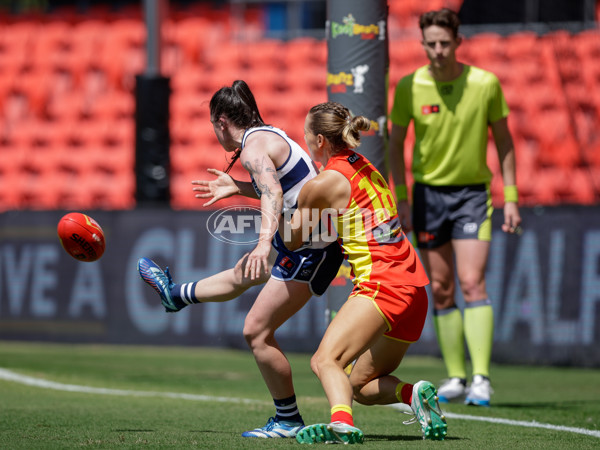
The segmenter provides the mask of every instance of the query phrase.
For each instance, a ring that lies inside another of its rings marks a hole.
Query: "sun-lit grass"
[[[14,449],[91,447],[96,448],[280,448],[300,445],[293,440],[262,440],[241,438],[241,432],[263,424],[275,412],[271,400],[250,352],[190,347],[141,347],[98,345],[66,345],[1,341],[0,346],[0,367],[23,375],[65,384],[114,389],[164,393],[169,392],[208,396],[214,400],[194,400],[156,396],[146,397],[61,391],[0,380],[0,448]],[[600,431],[600,370],[496,365],[492,368],[495,392],[492,408],[477,408],[453,403],[444,408],[449,413],[508,419]],[[408,417],[389,407],[355,405],[355,423],[366,433],[365,448],[383,448],[443,446],[447,448],[599,448],[600,438],[556,429],[533,428],[455,418],[449,420],[449,435],[445,443],[422,441],[419,425],[402,425]],[[309,369],[309,355],[291,354],[289,358],[292,364],[299,405],[306,422],[329,421],[328,406],[319,383]],[[408,356],[396,374],[410,383],[427,378],[437,384],[444,375],[443,364],[437,358]],[[227,399],[249,399],[253,402],[223,401]]]

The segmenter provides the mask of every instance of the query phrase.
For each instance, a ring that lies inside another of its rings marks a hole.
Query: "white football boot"
[[[440,387],[438,388],[437,393],[439,399],[438,401],[442,403],[447,403],[456,400],[462,401],[466,394],[466,380],[456,377],[454,377],[444,381]]]
[[[493,393],[493,389],[491,387],[489,378],[485,377],[481,375],[474,375],[472,382],[470,386],[468,394],[465,400],[465,404],[469,405],[482,406],[490,406],[490,397]]]

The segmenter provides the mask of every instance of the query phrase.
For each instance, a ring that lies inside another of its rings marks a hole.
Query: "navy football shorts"
[[[312,294],[316,296],[321,296],[326,290],[337,274],[340,266],[344,259],[340,245],[336,241],[323,248],[303,248],[295,251],[291,251],[286,248],[279,234],[280,233],[276,233],[272,243],[278,254],[270,275],[277,280],[286,281],[295,281],[308,283]]]

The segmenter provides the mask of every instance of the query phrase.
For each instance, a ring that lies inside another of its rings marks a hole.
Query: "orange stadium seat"
[[[510,34],[504,38],[504,43],[505,47],[504,51],[506,57],[512,64],[537,59],[539,48],[541,44],[539,35],[532,31],[523,31]]]
[[[310,65],[322,65],[328,61],[322,59],[322,42],[316,39],[308,37],[304,37],[302,38],[297,38],[286,42],[283,46],[281,57],[288,61],[292,59],[296,61],[300,61]]]
[[[600,120],[598,113],[595,111],[590,110],[586,108],[579,107],[574,112],[573,118],[575,127],[575,135],[580,143],[584,146],[588,146],[600,138],[600,133],[598,129],[598,124]]]
[[[535,58],[525,58],[519,59],[511,60],[510,64],[505,64],[512,70],[514,75],[513,78],[515,82],[519,85],[519,89],[525,90],[530,86],[546,82],[547,78],[547,69],[544,64],[541,64],[539,60]]]
[[[540,144],[537,160],[538,165],[545,167],[563,168],[569,170],[573,169],[582,162],[580,147],[576,140],[572,137],[568,137],[558,142],[553,142],[551,143],[543,141]]]
[[[287,68],[287,70],[281,72],[281,77],[282,85],[285,89],[297,92],[296,96],[300,93],[307,93],[308,96],[314,93],[326,93],[327,77],[328,74],[326,66],[318,65],[296,64],[296,66]]]
[[[172,174],[185,174],[187,170],[188,164],[190,158],[189,153],[195,150],[195,148],[189,145],[178,143],[173,142],[170,146],[169,152],[170,156],[170,166]]]
[[[506,60],[505,48],[506,46],[504,40],[500,34],[492,32],[483,32],[472,36],[464,41],[463,45],[467,50],[469,55],[473,60],[475,65],[481,65],[488,61],[499,60]]]
[[[80,91],[74,90],[70,92],[50,99],[46,105],[46,114],[49,119],[55,122],[59,122],[68,125],[82,118],[85,113],[86,107],[85,99]]]
[[[510,86],[519,84],[519,73],[509,64],[504,61],[500,60],[492,60],[486,61],[482,61],[477,66],[481,68],[489,71],[496,75],[500,82],[503,89]]]
[[[100,67],[93,64],[90,64],[84,68],[79,78],[78,83],[77,90],[81,92],[84,97],[89,100],[94,99],[110,91],[106,74]]]
[[[267,67],[280,67],[285,64],[288,60],[295,60],[294,55],[287,51],[287,45],[276,39],[263,39],[258,41],[249,43],[243,48],[239,48],[247,53],[244,59],[244,63],[250,68],[254,70],[261,70]]]
[[[0,163],[0,212],[19,209],[20,203],[20,193],[18,188],[22,176],[15,171],[2,171],[2,167]]]
[[[589,59],[593,59],[597,60],[600,59],[600,33],[597,28],[582,31],[574,35],[572,40],[576,51],[578,52],[580,59],[584,60]]]
[[[578,146],[574,136],[568,112],[564,109],[560,109],[553,111],[546,111],[538,115],[530,124],[535,127],[536,138],[539,144],[538,157],[538,163],[545,166],[573,167],[580,163],[580,156]]]
[[[283,91],[289,88],[286,76],[289,69],[285,70],[272,65],[267,65],[259,70],[249,69],[243,76],[243,78],[248,84],[257,99],[257,102],[263,103],[265,96],[274,95],[280,95],[280,91]]]
[[[188,63],[179,68],[171,77],[170,83],[172,90],[172,98],[181,94],[188,94],[202,92],[206,76],[204,72],[199,65],[191,64]]]
[[[210,97],[203,95],[198,92],[175,92],[170,99],[170,110],[172,118],[177,121],[203,120],[210,121],[209,104]]]
[[[207,68],[206,77],[203,84],[204,92],[207,96],[208,101],[212,97],[213,93],[222,87],[227,86],[231,86],[234,81],[240,79],[246,79],[247,69],[240,65],[230,65],[225,63],[224,64]]]
[[[121,18],[110,22],[110,38],[121,42],[124,46],[141,47],[145,46],[146,34],[146,28],[145,23],[141,20],[133,18]]]
[[[538,204],[552,206],[560,203],[560,196],[559,191],[564,184],[567,176],[564,170],[553,168],[547,168],[543,169],[539,169],[534,175],[535,181],[532,186],[534,191],[535,204]]]
[[[207,49],[206,48],[204,64],[209,67],[214,71],[226,70],[226,67],[241,70],[246,65],[246,59],[250,56],[245,54],[245,49],[242,43],[225,41],[219,44]]]
[[[50,20],[26,20],[5,24],[0,31],[0,114],[5,125],[0,142],[0,211],[22,208],[109,208],[126,209],[135,207],[135,179],[134,76],[145,69],[145,27],[138,4],[134,13],[114,13],[105,7],[96,14],[54,14]],[[517,147],[518,179],[525,204],[599,203],[600,173],[600,96],[595,92],[600,84],[600,34],[596,29],[579,33],[555,32],[540,36],[532,32],[517,32],[504,37],[494,33],[480,33],[466,40],[459,50],[459,58],[492,71],[499,77],[512,112],[509,121]],[[326,100],[327,41],[310,38],[233,42],[234,31],[226,8],[213,13],[211,7],[204,5],[175,10],[162,31],[166,42],[162,59],[173,89],[170,107],[171,125],[172,207],[179,209],[202,209],[203,201],[194,198],[189,181],[207,176],[206,167],[226,168],[228,156],[218,144],[209,121],[208,102],[215,90],[238,79],[245,79],[255,93],[264,120],[281,128],[304,147],[303,122],[309,107]],[[390,44],[390,105],[396,81],[427,62],[416,33]],[[415,29],[418,15],[426,10],[459,5],[460,0],[393,0],[389,2],[390,21]],[[492,187],[495,201],[501,200],[501,181],[499,177]],[[233,176],[249,178],[238,162],[232,171]],[[240,203],[240,199],[230,199],[215,206]],[[7,192],[1,187],[15,186]],[[85,188],[73,189],[74,183]]]
[[[194,122],[190,119],[186,119],[182,116],[178,117],[172,114],[170,124],[170,135],[171,145],[186,147],[190,147],[195,146],[198,139],[199,127],[194,126]]]
[[[54,123],[56,138],[60,145],[65,148],[76,149],[82,148],[88,145],[98,144],[99,139],[99,135],[94,131],[98,130],[98,126],[95,122],[79,120],[61,120]]]
[[[600,137],[596,137],[595,140],[582,146],[585,164],[588,168],[592,168],[598,169],[598,173],[600,176]],[[599,187],[600,189],[600,178],[598,178]]]
[[[172,174],[170,179],[171,201],[171,206],[175,209],[203,209],[202,205],[209,200],[195,198],[195,193],[192,188],[191,180],[195,178],[191,178],[186,174]]]
[[[563,110],[566,106],[566,99],[561,89],[547,81],[544,81],[528,86],[526,91],[523,87],[518,88],[520,93],[526,92],[528,95],[521,95],[521,103],[526,111],[531,117],[535,117],[540,114],[549,111]]]
[[[135,142],[135,125],[133,121],[129,119],[122,119],[105,124],[105,132],[101,135],[102,139],[101,140],[104,145],[119,147],[127,147],[134,150]]]
[[[7,74],[16,74],[21,72],[25,68],[29,67],[31,63],[29,58],[27,46],[23,45],[17,45],[0,40],[0,67],[2,70],[3,78],[7,76]],[[9,32],[6,29],[5,34]],[[0,39],[5,38],[2,35]]]
[[[11,48],[16,48],[20,51],[27,49],[39,35],[40,22],[24,20],[22,21],[18,21],[3,27],[2,37],[2,41],[5,46]],[[27,57],[31,55],[26,53]]]
[[[589,90],[596,90],[600,83],[600,58],[586,58],[582,59],[580,68],[582,73],[582,76],[585,82],[586,86]]]
[[[14,78],[11,89],[11,93],[15,95],[23,95],[26,100],[27,111],[33,115],[38,116],[43,113],[44,108],[50,94],[52,85],[50,74],[36,71],[24,74],[20,74]]]
[[[597,91],[589,91],[583,83],[571,83],[565,86],[565,90],[570,110],[574,123],[576,131],[576,135],[581,142],[586,144],[592,141],[597,137],[600,137],[600,132],[598,129],[598,124],[600,120],[600,96]]]
[[[91,67],[98,67],[100,64],[100,59],[104,46],[104,38],[108,33],[108,26],[105,22],[93,20],[86,20],[75,25],[72,31],[72,45],[71,52],[78,64],[77,66],[73,65],[71,67],[84,71]]]
[[[593,174],[586,168],[577,168],[569,171],[569,180],[566,184],[566,188],[561,200],[565,203],[590,205],[593,204],[599,200],[594,190],[594,186],[592,181]]]
[[[418,38],[413,39],[409,39],[398,41],[390,45],[390,58],[391,72],[397,72],[399,75],[398,79],[405,75],[407,75],[419,67],[427,63],[427,59],[421,43]]]
[[[116,36],[105,40],[101,53],[97,56],[99,65],[106,74],[110,85],[116,89],[129,90],[133,90],[135,83],[135,75],[144,71],[146,62],[146,54],[142,45],[132,45],[126,40],[120,39]],[[109,31],[108,36],[111,36]]]
[[[87,116],[94,120],[106,120],[133,119],[135,112],[135,99],[132,93],[119,90],[112,90],[100,95],[88,102],[88,106],[85,111]]]
[[[174,42],[178,44],[182,49],[187,62],[196,63],[202,62],[205,46],[211,45],[211,31],[212,29],[210,21],[204,17],[187,17],[172,23],[172,29],[171,36]]]

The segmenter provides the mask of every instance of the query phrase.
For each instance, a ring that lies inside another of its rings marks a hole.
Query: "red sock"
[[[401,382],[401,383],[397,385],[396,390],[396,395],[397,399],[403,403],[410,405],[412,401],[412,397],[413,385],[408,383]]]
[[[354,426],[353,420],[352,411],[351,407],[344,405],[336,405],[331,408],[331,422],[341,422],[349,425]]]

